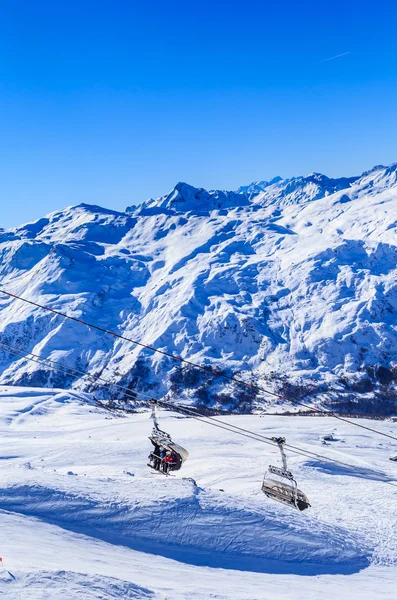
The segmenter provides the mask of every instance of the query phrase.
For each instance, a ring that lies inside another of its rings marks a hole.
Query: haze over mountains
[[[0,232],[1,288],[204,365],[213,366],[294,398],[335,402],[346,408],[387,414],[395,408],[397,373],[397,163],[389,167],[378,166],[359,177],[332,179],[316,173],[303,177],[256,182],[233,191],[205,191],[180,182],[166,196],[127,208],[125,213],[83,204],[52,213],[35,222]],[[243,410],[274,401],[269,395],[252,393],[190,367],[183,367],[159,355],[2,295],[0,299],[0,341],[13,346],[157,396],[169,393],[173,398]],[[0,383],[35,386],[73,387],[106,395],[85,378],[67,375],[16,356],[4,348],[0,350]]]

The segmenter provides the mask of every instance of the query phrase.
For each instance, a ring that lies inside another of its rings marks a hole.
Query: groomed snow
[[[260,490],[263,473],[269,462],[278,463],[277,449],[175,414],[160,413],[162,427],[191,452],[178,476],[168,478],[150,471],[146,466],[151,425],[147,412],[126,417],[113,416],[62,391],[8,387],[0,391],[0,552],[4,567],[0,577],[0,594],[9,599],[119,598],[268,600],[348,597],[353,600],[394,599],[397,584],[396,463],[388,459],[396,453],[397,443],[327,418],[236,416],[222,418],[226,421],[268,435],[285,435],[290,443],[353,465],[354,469],[323,463],[290,454],[289,464],[313,506],[302,514],[267,499]],[[376,429],[395,433],[395,423],[376,421]],[[335,429],[335,441],[323,445],[320,438]]]

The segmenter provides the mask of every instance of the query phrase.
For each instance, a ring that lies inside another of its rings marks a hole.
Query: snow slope
[[[277,449],[170,413],[160,415],[162,426],[190,451],[190,457],[176,477],[168,478],[150,471],[146,466],[151,426],[148,412],[122,417],[98,410],[77,397],[55,389],[3,388],[0,392],[0,548],[4,566],[0,574],[0,594],[11,600],[28,596],[33,600],[45,598],[150,598],[174,600],[191,598],[240,600],[333,598],[336,592],[353,600],[391,599],[395,596],[397,556],[395,510],[397,495],[395,464],[387,459],[395,452],[397,445],[342,423],[336,431],[336,441],[324,447],[320,439],[335,424],[331,420],[299,417],[255,416],[222,417],[228,422],[270,435],[285,434],[290,443],[351,464],[355,469],[337,467],[291,455],[288,462],[313,506],[302,514],[267,499],[260,490],[264,470],[269,462],[278,463]],[[395,428],[387,421],[375,425],[386,432]]]
[[[205,191],[180,182],[168,195],[120,213],[90,205],[73,206],[17,228],[0,232],[0,287],[176,354],[252,379],[267,387],[300,397],[332,401],[347,409],[386,414],[395,412],[397,368],[396,319],[397,299],[396,274],[397,252],[397,165],[377,167],[359,177],[332,179],[320,174],[254,183],[235,192]],[[171,360],[0,295],[0,340],[66,364],[157,395],[167,394],[206,405],[220,405],[245,411],[270,399],[265,394],[257,396],[191,369],[182,369]],[[89,391],[91,384],[84,379],[57,374],[42,366],[17,358],[4,349],[0,350],[1,382],[35,386],[68,386]]]

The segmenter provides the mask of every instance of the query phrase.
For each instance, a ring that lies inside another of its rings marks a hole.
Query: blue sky
[[[371,3],[363,1],[253,1],[191,2],[175,0],[143,3],[132,0],[57,0],[6,0],[0,3],[0,227],[13,226],[67,205],[90,202],[117,209],[166,193],[178,180],[208,188],[233,189],[254,180],[320,171],[332,176],[357,174],[379,163],[397,162],[397,41],[395,31],[397,8],[394,2]]]

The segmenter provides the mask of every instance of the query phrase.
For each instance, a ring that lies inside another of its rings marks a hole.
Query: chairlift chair
[[[286,441],[285,438],[280,437],[271,439],[277,444],[281,454],[283,468],[270,465],[265,474],[262,485],[262,490],[267,497],[293,507],[301,511],[307,509],[310,505],[308,499],[304,493],[297,487],[297,483],[292,473],[288,470],[286,457],[284,447]]]
[[[170,434],[160,429],[158,423],[156,412],[156,403],[152,403],[152,412],[151,417],[153,420],[153,428],[149,438],[153,445],[162,447],[166,450],[171,451],[176,458],[176,462],[169,465],[169,471],[174,471],[179,470],[184,462],[188,458],[189,454],[187,450],[172,440]],[[153,460],[155,457],[152,452],[148,459]]]

